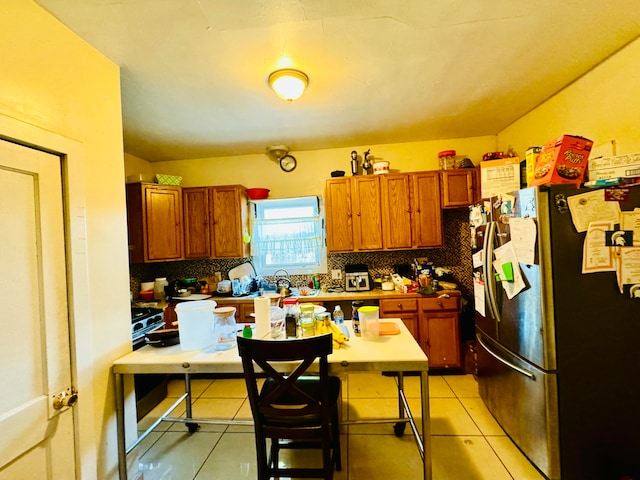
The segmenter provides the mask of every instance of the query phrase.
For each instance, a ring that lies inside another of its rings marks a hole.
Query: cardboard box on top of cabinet
[[[607,157],[594,158],[589,161],[588,172],[589,181],[604,180],[623,177],[640,177],[640,152],[634,154],[622,155]]]
[[[488,198],[497,194],[511,192],[520,189],[521,170],[519,157],[509,157],[501,159],[483,161],[480,163],[481,185],[481,192],[482,198]]]
[[[538,155],[542,151],[542,146],[532,146],[527,149],[525,157],[526,167],[526,185],[529,187],[534,176],[535,163],[537,159]]]
[[[537,157],[532,180],[529,186],[555,184],[574,184],[578,187],[584,181],[588,166],[588,159],[593,143],[592,141],[583,137],[568,135],[563,135],[546,143]]]

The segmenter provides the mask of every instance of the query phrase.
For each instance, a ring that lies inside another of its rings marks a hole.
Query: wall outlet
[[[339,280],[342,279],[342,271],[339,269],[332,269],[331,272],[331,278],[335,280]]]

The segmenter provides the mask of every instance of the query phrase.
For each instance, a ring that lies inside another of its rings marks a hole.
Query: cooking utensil
[[[149,332],[145,335],[145,343],[154,347],[164,347],[178,344],[180,342],[178,329],[161,329]]]
[[[291,294],[291,282],[289,279],[285,278],[281,278],[279,279],[278,279],[276,284],[276,288],[279,294],[283,297],[289,297]]]

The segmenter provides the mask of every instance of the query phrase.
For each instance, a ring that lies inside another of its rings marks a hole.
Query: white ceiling
[[[636,0],[115,0],[35,0],[95,48],[121,66],[125,152],[153,161],[262,153],[268,145],[285,144],[293,151],[475,136],[495,134],[640,35],[640,9]],[[268,74],[284,65],[283,57],[310,77],[309,87],[301,99],[289,104],[276,96],[267,85]]]

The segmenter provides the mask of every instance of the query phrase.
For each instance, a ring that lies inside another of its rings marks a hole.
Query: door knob
[[[76,390],[72,387],[68,387],[67,389],[61,392],[54,396],[53,403],[53,407],[55,410],[59,410],[65,407],[73,407],[77,403],[78,399],[78,395]]]

